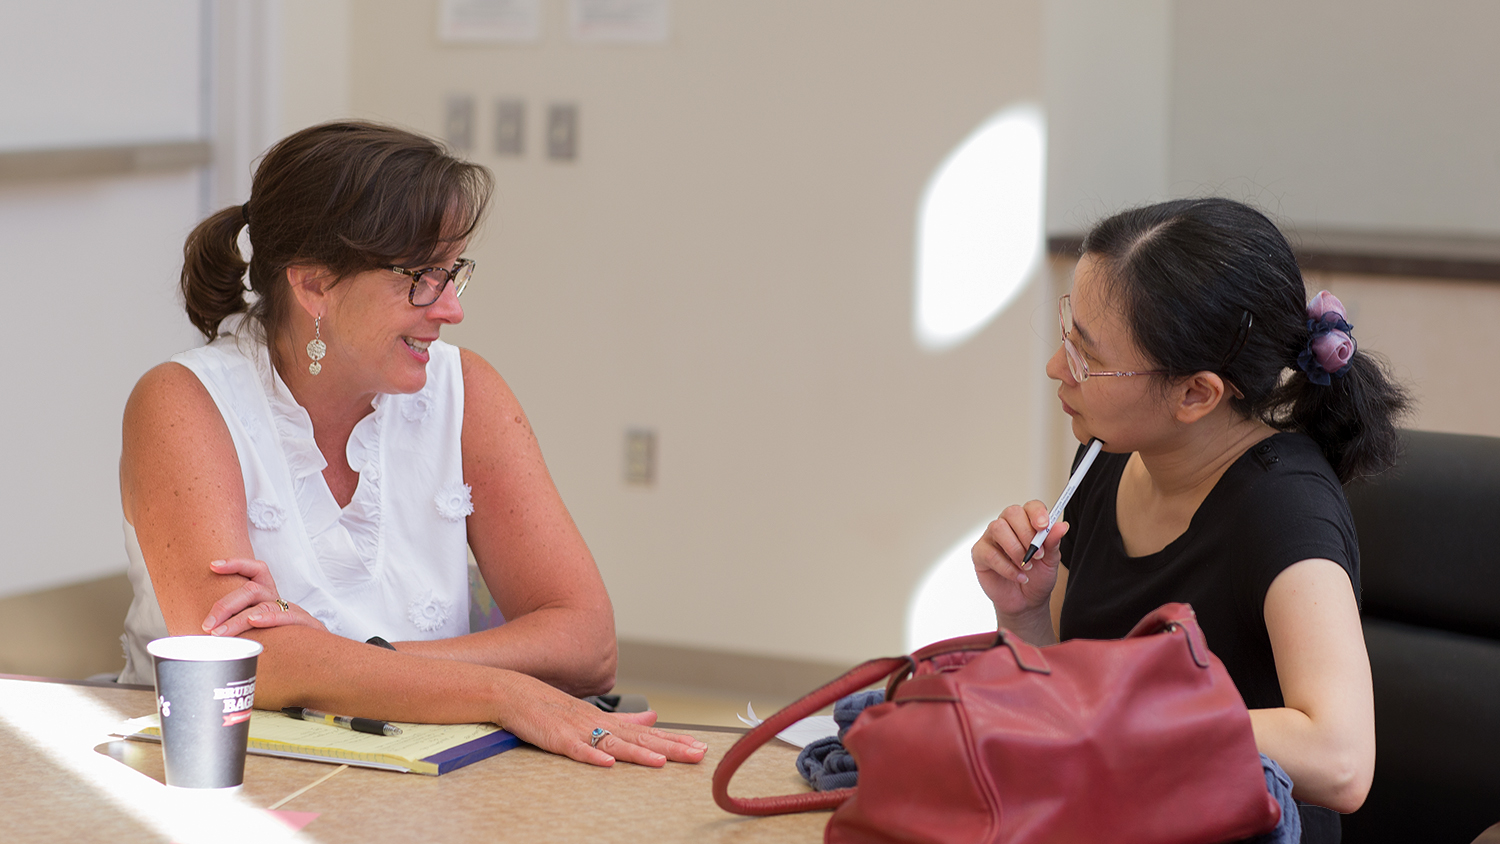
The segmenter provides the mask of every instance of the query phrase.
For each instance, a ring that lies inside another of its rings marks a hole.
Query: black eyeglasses
[[[436,302],[449,282],[453,283],[456,296],[461,296],[474,271],[475,262],[466,258],[459,258],[452,268],[432,267],[414,270],[393,266],[387,268],[391,271],[412,277],[409,300],[412,305],[419,307],[426,307]]]

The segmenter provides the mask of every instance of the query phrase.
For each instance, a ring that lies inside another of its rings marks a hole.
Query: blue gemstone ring
[[[590,738],[590,746],[597,748],[598,744],[604,737],[612,734],[610,731],[602,728],[595,728],[592,732]]]

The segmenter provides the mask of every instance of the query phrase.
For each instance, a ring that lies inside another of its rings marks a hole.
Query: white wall
[[[191,343],[193,335],[173,296],[183,237],[199,215],[202,183],[197,173],[181,172],[100,179],[0,183],[0,260],[8,270],[6,311],[10,314],[13,353],[0,427],[0,596],[120,572],[124,566],[117,478],[121,410],[133,382],[146,368]],[[0,150],[204,138],[202,6],[197,0],[164,0],[130,5],[61,0],[0,5],[0,29],[7,37],[0,59]]]
[[[332,119],[349,116],[351,90],[352,0],[292,0],[282,3],[278,22],[282,40],[276,65],[279,78],[274,81],[278,92],[279,129],[273,137],[279,138],[305,127]],[[398,58],[400,48],[381,50]]]
[[[199,203],[199,176],[187,173],[81,181],[41,186],[0,186],[0,255],[13,272],[7,289],[14,359],[6,383],[5,413],[0,413],[0,462],[5,477],[0,492],[0,595],[15,594],[124,570],[118,479],[121,410],[135,381],[145,369],[194,342],[194,334],[174,300],[182,239],[196,220]]]
[[[183,315],[176,287],[184,236],[207,211],[246,199],[252,161],[271,141],[295,127],[341,115],[348,109],[348,2],[340,0],[166,0],[121,4],[82,0],[0,4],[0,29],[7,41],[0,63],[0,151],[211,138],[215,162],[206,170],[0,184],[0,258],[11,271],[9,312],[19,319],[13,344],[20,357],[9,378],[0,423],[0,597],[124,571],[118,486],[121,414],[131,387],[146,369],[202,341]]]
[[[615,603],[622,638],[846,662],[900,648],[906,601],[925,568],[970,528],[1040,483],[1038,380],[1053,312],[1035,283],[977,339],[939,356],[919,351],[912,336],[913,243],[920,192],[941,160],[985,119],[1012,102],[1041,98],[1041,3],[974,0],[936,4],[746,0],[672,4],[672,38],[661,46],[577,45],[566,38],[563,3],[547,3],[543,41],[523,46],[440,46],[434,41],[435,4],[368,0],[355,4],[355,44],[403,43],[405,52],[354,50],[354,110],[440,134],[444,97],[468,92],[481,103],[478,159],[496,170],[498,190],[486,237],[474,248],[480,270],[464,300],[469,316],[450,336],[494,361],[526,405],[558,485],[600,563]],[[488,154],[490,102],[500,96],[523,97],[531,120],[525,158],[507,159]],[[559,165],[540,156],[541,115],[553,100],[580,104],[581,140],[579,161]],[[624,431],[634,424],[659,430],[660,478],[655,489],[628,488],[622,479]]]
[[[1070,234],[1086,231],[1094,221],[1127,207],[1168,198],[1168,183],[1173,3],[1169,0],[1046,0],[1045,7],[1046,98],[1049,121],[1047,231]]]
[[[1492,42],[1500,26],[1500,5],[1483,0],[1420,3],[1386,0],[1047,0],[1047,95],[1051,121],[1048,225],[1053,233],[1077,233],[1113,210],[1172,196],[1223,194],[1255,203],[1295,228],[1484,235],[1500,235],[1500,112],[1493,108],[1500,57]]]
[[[1500,30],[1500,4],[1479,0],[1414,3],[1401,0],[1263,0],[1251,4],[1232,0],[1195,0],[1174,3],[1170,189],[1178,195],[1225,191],[1257,202],[1299,227],[1498,235],[1500,230],[1500,113],[1495,107],[1500,60],[1494,37]]]

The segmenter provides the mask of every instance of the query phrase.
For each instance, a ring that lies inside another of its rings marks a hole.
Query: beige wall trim
[[[1500,281],[1500,238],[1321,230],[1287,231],[1303,271],[1318,271],[1373,276],[1392,276],[1410,279],[1435,278]],[[1054,255],[1076,257],[1082,247],[1082,234],[1052,235],[1048,240],[1049,251]]]
[[[125,664],[120,638],[133,591],[126,574],[119,574],[32,593],[0,598],[0,673],[80,680],[96,674],[121,671]]]
[[[111,146],[0,151],[0,183],[84,177],[114,176],[149,171],[189,169],[206,165],[211,161],[212,147],[208,141],[181,141]]]
[[[750,694],[774,694],[796,698],[840,676],[851,667],[847,665],[790,659],[626,640],[618,642],[619,655],[618,676],[624,680],[722,692]]]

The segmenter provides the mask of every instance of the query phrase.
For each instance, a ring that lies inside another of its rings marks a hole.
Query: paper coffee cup
[[[153,659],[167,786],[200,789],[236,788],[242,786],[258,656],[264,648],[253,640],[229,637],[185,636],[156,639],[146,646]]]

